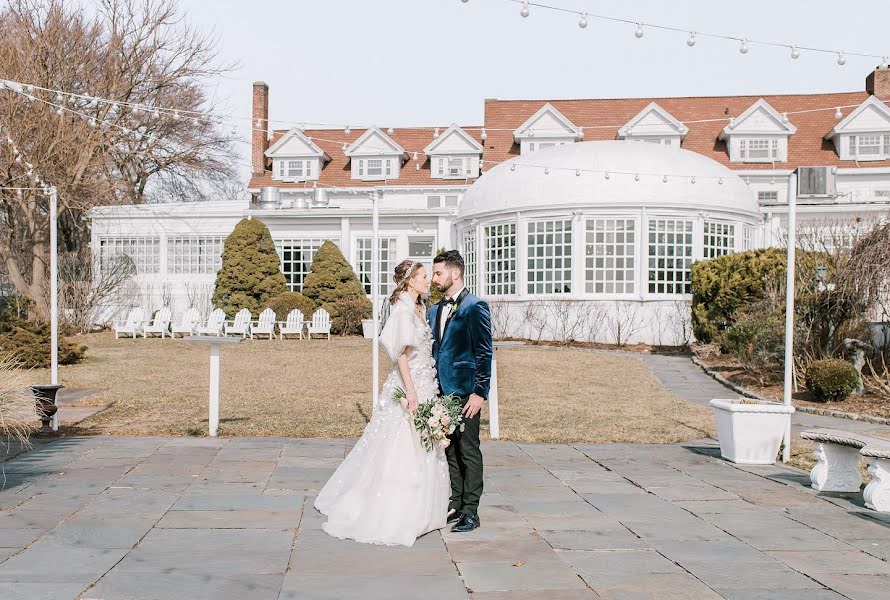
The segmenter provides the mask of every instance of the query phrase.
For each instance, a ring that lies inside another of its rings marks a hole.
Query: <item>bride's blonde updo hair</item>
[[[410,281],[417,273],[423,267],[422,263],[406,259],[398,264],[394,269],[393,280],[396,285],[390,297],[391,304],[395,304],[398,300],[401,294],[407,290]],[[421,306],[422,302],[420,294],[417,299],[417,304]]]

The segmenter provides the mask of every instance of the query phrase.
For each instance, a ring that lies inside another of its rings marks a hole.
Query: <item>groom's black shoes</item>
[[[458,522],[451,530],[453,532],[468,532],[477,529],[480,525],[480,521],[477,515],[462,514]]]
[[[459,510],[455,509],[450,509],[447,514],[446,524],[452,524],[458,522],[460,519],[462,514]]]

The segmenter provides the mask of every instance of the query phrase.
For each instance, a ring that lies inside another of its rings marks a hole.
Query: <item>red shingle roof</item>
[[[625,124],[653,101],[679,120],[689,124],[682,147],[699,153],[736,170],[792,169],[802,166],[856,166],[855,161],[840,161],[833,143],[824,139],[836,124],[833,107],[858,105],[870,96],[863,91],[831,94],[711,97],[556,100],[485,100],[484,126],[487,130],[487,141],[481,142],[479,126],[471,126],[465,131],[484,146],[483,171],[519,154],[519,147],[514,141],[512,132],[548,101],[577,126],[584,127],[584,140],[615,140],[618,127]],[[759,99],[763,98],[779,113],[815,109],[831,109],[815,112],[789,115],[789,121],[797,127],[797,132],[789,138],[788,161],[779,163],[730,163],[725,143],[717,140],[729,117],[738,116]],[[305,130],[306,134],[333,159],[324,166],[318,184],[326,186],[371,187],[381,185],[380,181],[352,180],[349,159],[343,154],[343,143],[350,144],[364,133],[365,129],[353,129],[347,137],[342,130]],[[430,163],[422,151],[433,139],[434,127],[421,128],[397,128],[390,137],[407,151],[409,159],[401,168],[399,179],[388,182],[394,185],[456,185],[463,180],[440,180],[431,178]],[[314,182],[288,184],[274,181],[270,170],[251,179],[248,187],[310,188]],[[890,167],[890,160],[862,163],[870,167]],[[274,131],[270,146],[287,132]],[[413,161],[413,152],[418,152],[419,161]],[[716,121],[697,123],[689,122],[709,119]],[[848,108],[842,111],[846,117],[853,109]],[[594,128],[601,124],[615,127]],[[439,127],[441,133],[448,127]]]

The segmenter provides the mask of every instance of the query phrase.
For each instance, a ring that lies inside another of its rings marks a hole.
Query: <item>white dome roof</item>
[[[725,210],[751,217],[760,213],[755,194],[742,179],[725,166],[695,152],[649,143],[622,141],[592,141],[565,145],[520,156],[500,164],[485,173],[464,194],[458,211],[459,219],[491,213],[521,209],[575,206],[682,208],[701,210]]]

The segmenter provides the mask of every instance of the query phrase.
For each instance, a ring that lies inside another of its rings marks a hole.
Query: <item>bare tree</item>
[[[118,256],[107,259],[100,264],[93,261],[89,248],[81,248],[76,251],[63,254],[59,261],[59,305],[65,308],[60,312],[64,320],[70,327],[82,332],[88,331],[97,308],[109,302],[136,274],[136,268],[131,258],[127,256]]]
[[[196,118],[196,112],[216,110],[207,93],[207,82],[232,68],[219,62],[215,40],[186,25],[173,0],[102,0],[94,13],[64,0],[11,0],[0,12],[0,75],[15,83],[0,89],[0,128],[16,145],[4,144],[0,151],[0,187],[33,187],[38,177],[59,189],[60,251],[77,252],[88,244],[85,214],[92,206],[144,202],[151,183],[163,199],[194,197],[200,187],[215,193],[213,184],[234,178],[232,135],[223,131],[216,121]],[[33,301],[36,316],[45,318],[49,235],[47,195],[39,190],[0,191],[0,259],[15,290]],[[59,96],[45,89],[70,92],[79,96]],[[155,106],[161,110],[139,110],[136,104]]]
[[[512,314],[509,303],[505,301],[493,301],[489,303],[491,314],[493,336],[497,339],[502,339],[511,336]]]
[[[609,305],[601,302],[588,302],[583,312],[583,322],[582,327],[584,339],[594,343],[598,341],[605,325],[609,311]]]
[[[582,335],[586,320],[584,312],[585,302],[576,300],[562,299],[556,299],[549,302],[546,306],[546,311],[548,315],[551,329],[555,341],[565,343],[576,340]]]
[[[689,301],[683,300],[674,300],[668,317],[673,336],[674,341],[683,346],[688,346],[692,343],[693,335],[691,305]]]
[[[622,346],[627,344],[628,340],[641,330],[646,325],[640,314],[640,303],[629,301],[616,301],[613,306],[613,310],[609,316],[609,323],[611,336],[617,346]]]
[[[547,326],[547,311],[544,303],[537,300],[533,300],[524,304],[522,312],[522,317],[528,328],[530,341],[540,342]]]

